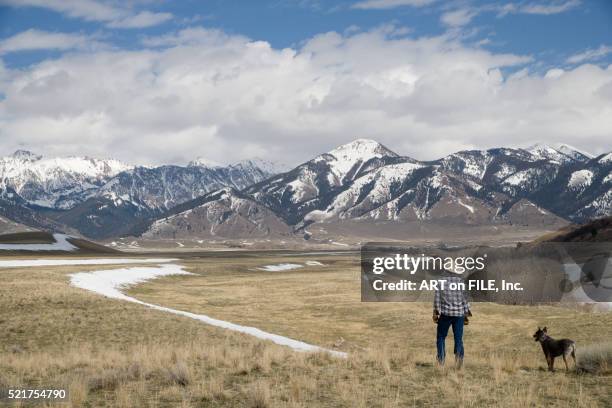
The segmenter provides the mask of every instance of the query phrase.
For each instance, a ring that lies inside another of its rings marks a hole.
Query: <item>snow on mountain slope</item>
[[[2,201],[0,205],[0,215],[12,220],[37,227],[73,228],[88,237],[105,238],[142,231],[150,220],[166,219],[156,236],[168,237],[178,234],[186,237],[207,232],[208,236],[285,234],[292,230],[299,232],[312,223],[344,222],[351,220],[378,222],[427,220],[475,224],[514,222],[511,217],[544,224],[544,218],[557,216],[576,221],[609,214],[612,155],[608,154],[592,158],[566,144],[555,148],[541,145],[528,149],[500,148],[457,152],[436,161],[422,162],[396,154],[373,140],[359,139],[322,154],[286,172],[275,174],[275,164],[254,159],[223,167],[198,159],[186,166],[133,167],[111,160],[106,161],[83,158],[48,159],[23,151],[0,160]],[[32,203],[57,208],[41,210]]]
[[[272,161],[259,158],[247,159],[228,165],[224,165],[214,161],[200,157],[188,163],[188,167],[203,167],[211,169],[227,168],[244,169],[258,169],[268,175],[272,175],[284,172],[290,169],[290,167],[278,161]]]
[[[579,150],[567,144],[560,144],[556,147],[552,147],[544,144],[536,144],[529,147],[525,150],[531,153],[535,156],[541,159],[555,161],[560,163],[577,162],[583,162],[593,158],[593,155]]]
[[[105,197],[118,204],[128,201],[138,207],[169,209],[173,206],[192,199],[211,191],[227,186],[240,189],[269,177],[275,164],[258,159],[248,160],[226,166],[212,166],[196,161],[185,167],[178,166],[136,167],[112,159],[104,160],[85,157],[46,158],[27,151],[19,150],[9,157],[0,158],[0,188],[10,188],[31,204],[56,209],[70,209],[93,197]]]
[[[82,200],[82,195],[101,186],[112,177],[132,167],[113,159],[105,160],[83,157],[47,158],[26,151],[20,150],[9,156],[0,158],[0,188],[11,188],[29,203],[47,207],[67,208]]]
[[[232,166],[237,168],[241,166],[248,168],[258,168],[269,176],[281,173],[288,171],[291,167],[284,163],[280,161],[274,161],[262,159],[257,157],[255,158],[241,161],[234,164]]]
[[[576,148],[570,145],[562,143],[557,146],[556,150],[565,155],[574,159],[574,160],[581,161],[589,160],[595,158],[592,154]]]
[[[354,180],[364,174],[393,163],[406,162],[416,163],[415,160],[401,157],[375,141],[366,139],[360,139],[340,146],[311,160],[300,165],[292,170],[275,176],[261,183],[255,184],[244,191],[277,213],[290,224],[294,225],[302,221],[304,216],[313,211],[325,209],[334,197]]]
[[[118,205],[128,202],[134,206],[148,210],[164,211],[182,203],[189,201],[215,190],[227,187],[241,189],[270,177],[267,172],[259,168],[254,162],[246,161],[225,167],[208,167],[192,165],[185,167],[169,165],[156,167],[137,167],[129,171],[120,173],[106,184],[102,186],[96,196],[109,199]]]
[[[341,182],[344,178],[355,166],[359,166],[374,158],[389,157],[398,157],[398,155],[376,141],[367,139],[358,139],[354,141],[340,146],[313,160],[322,160],[326,161],[330,168],[332,174]]]
[[[222,165],[218,162],[201,157],[199,157],[194,160],[190,161],[188,164],[189,167],[202,167],[211,168],[222,167]]]
[[[453,171],[462,173],[473,178],[480,180],[483,178],[491,161],[493,160],[494,156],[487,151],[464,151],[452,154],[440,160],[439,162],[443,168]]]
[[[572,173],[570,179],[568,183],[568,187],[572,189],[579,189],[583,190],[587,187],[591,185],[594,176],[592,171],[585,169],[579,170]]]
[[[612,213],[612,189],[609,189],[602,194],[603,195],[596,196],[593,200],[588,203],[581,209],[579,214],[590,218],[594,218],[608,216]]]
[[[532,154],[540,159],[546,160],[550,160],[562,163],[568,160],[568,157],[564,154],[558,151],[552,147],[547,145],[538,143],[531,146],[526,149],[525,150]]]
[[[499,148],[485,150],[474,150],[457,152],[432,163],[438,164],[444,169],[453,173],[462,175],[480,182],[491,183],[498,183],[505,178],[523,169],[535,166],[539,158],[528,152],[521,149]]]
[[[401,189],[401,184],[408,181],[415,170],[425,167],[420,164],[406,162],[388,165],[369,172],[353,181],[348,188],[337,195],[325,210],[313,210],[304,217],[304,221],[322,221],[337,218],[342,219],[359,217],[375,208],[379,207],[385,203],[394,199],[396,195]],[[376,214],[380,218],[383,214]],[[396,217],[391,214],[391,218]]]
[[[503,192],[512,196],[527,194],[540,188],[554,179],[558,173],[558,168],[555,166],[543,166],[531,167],[517,172],[509,176],[501,181],[501,189]]]
[[[604,155],[600,158],[598,160],[599,163],[602,164],[607,164],[612,163],[612,152]]]

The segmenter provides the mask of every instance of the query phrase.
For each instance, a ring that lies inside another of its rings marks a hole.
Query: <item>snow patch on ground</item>
[[[28,251],[74,251],[79,249],[70,243],[67,238],[73,238],[64,234],[56,233],[52,235],[56,242],[47,244],[0,244],[0,250]]]
[[[267,265],[256,269],[270,272],[274,272],[290,270],[302,268],[304,266],[300,264],[285,263],[281,263],[283,264]]]
[[[318,261],[308,261],[307,260],[306,265],[311,266],[324,266],[326,265]]]
[[[269,340],[277,344],[289,347],[297,351],[308,352],[327,352],[336,357],[347,358],[347,353],[327,349],[275,334],[263,331],[254,327],[244,326],[221,320],[212,318],[208,316],[169,308],[144,302],[124,294],[121,290],[129,286],[160,277],[172,275],[192,275],[184,270],[181,265],[172,264],[155,267],[141,267],[78,273],[70,275],[72,285],[76,287],[100,294],[110,298],[127,301],[143,305],[153,309],[191,318],[210,325],[250,335],[263,340]]]
[[[175,261],[178,259],[170,258],[154,258],[150,259],[120,258],[102,258],[98,259],[46,259],[4,260],[0,260],[0,268],[38,267],[45,266],[60,266],[83,265],[105,265],[122,264],[165,263]]]

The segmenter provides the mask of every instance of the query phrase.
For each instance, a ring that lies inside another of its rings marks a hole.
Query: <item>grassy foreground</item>
[[[552,307],[507,307],[489,304],[474,304],[474,319],[466,331],[466,363],[460,372],[449,366],[441,369],[434,365],[434,327],[429,304],[360,303],[358,260],[347,257],[237,257],[231,254],[213,259],[191,260],[183,262],[195,276],[168,277],[133,288],[128,293],[144,301],[225,319],[350,353],[349,359],[336,359],[324,354],[302,354],[268,343],[134,304],[107,299],[68,286],[68,273],[109,267],[62,267],[0,270],[0,387],[63,385],[70,389],[72,407],[273,407],[277,406],[302,407],[507,406],[606,406],[612,396],[612,376],[566,373],[558,359],[556,373],[548,373],[539,346],[529,337],[537,325],[547,325],[553,337],[572,337],[580,347],[612,339],[612,314],[594,314]],[[326,266],[309,266],[295,271],[263,272],[254,268],[280,262],[304,263],[308,259],[322,261]],[[452,340],[446,344],[452,351]]]

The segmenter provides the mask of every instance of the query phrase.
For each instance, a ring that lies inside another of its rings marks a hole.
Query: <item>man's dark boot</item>
[[[463,358],[457,357],[456,356],[455,361],[456,369],[461,370],[463,365]]]

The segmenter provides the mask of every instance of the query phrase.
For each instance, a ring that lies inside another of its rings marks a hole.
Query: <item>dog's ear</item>
[[[538,327],[538,331],[542,330],[541,329],[539,325]]]
[[[547,328],[546,325],[543,329],[543,333],[544,331],[546,334],[547,330]]]

